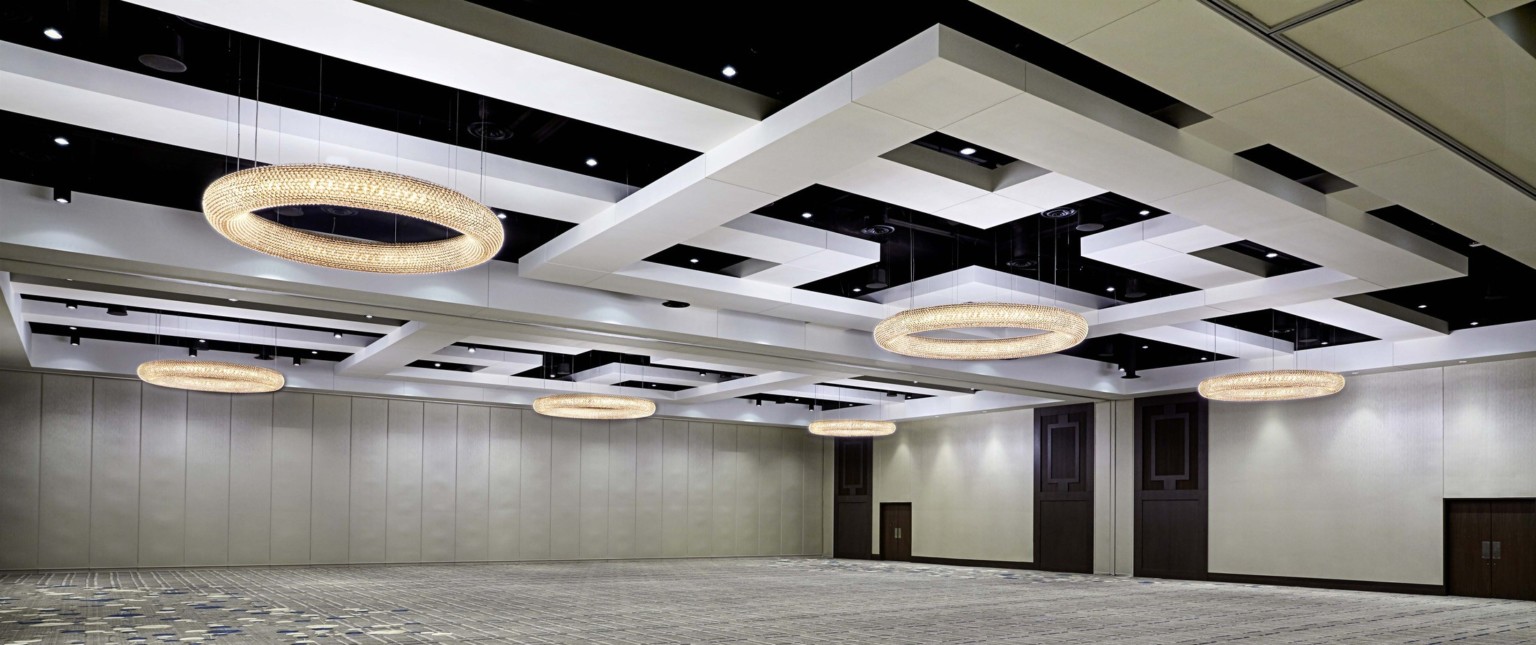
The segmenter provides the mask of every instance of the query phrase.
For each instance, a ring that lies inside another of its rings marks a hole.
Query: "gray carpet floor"
[[[1053,643],[1372,643],[1536,643],[1536,603],[1320,590],[806,558],[733,559],[281,568],[241,568],[0,575],[0,643],[406,643],[463,641],[494,643]]]

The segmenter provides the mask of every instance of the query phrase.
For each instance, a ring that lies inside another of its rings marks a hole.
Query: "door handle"
[[[901,530],[898,526],[898,528],[894,528],[894,539],[899,540],[901,539]]]
[[[1491,542],[1486,540],[1481,542],[1481,558],[1485,560],[1489,560],[1491,556]]]
[[[1501,541],[1492,541],[1492,559],[1497,560],[1501,559]]]

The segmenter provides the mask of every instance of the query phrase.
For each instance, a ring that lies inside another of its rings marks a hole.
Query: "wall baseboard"
[[[910,562],[917,563],[956,566],[1031,570],[1037,570],[1035,563],[1018,561],[981,560],[920,556],[913,555]]]
[[[1425,595],[1446,595],[1446,588],[1442,585],[1313,578],[1221,573],[1208,573],[1207,581],[1218,582],[1343,590]]]

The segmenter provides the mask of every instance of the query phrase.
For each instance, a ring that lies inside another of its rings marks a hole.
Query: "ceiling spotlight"
[[[1277,258],[1279,254],[1275,252],[1270,252],[1265,255],[1266,258],[1272,259]]]
[[[205,339],[200,339],[196,342],[201,343],[207,343],[207,340]]]
[[[973,155],[978,151],[972,147],[966,147],[959,150],[960,154],[965,155]]]
[[[689,261],[691,264],[695,264],[699,263],[699,259],[697,258],[690,258]]]
[[[1464,360],[1460,360],[1459,359],[1458,364],[1464,364],[1468,361]]]
[[[254,359],[267,361],[274,360],[274,356],[265,349],[261,349],[258,354],[253,357]]]
[[[762,399],[760,398],[755,400],[755,405],[757,406],[761,406],[762,404]]]
[[[1328,341],[1322,341],[1320,344],[1325,346],[1330,344],[1329,343]]]
[[[807,211],[808,212],[802,212],[801,217],[804,219],[809,219],[813,217],[813,215],[811,212]]]
[[[198,355],[198,351],[196,347],[188,347],[188,357],[195,357]]]
[[[301,364],[301,358],[297,356],[295,356],[292,360],[292,365],[295,366],[300,366]]]
[[[470,354],[474,354],[478,350],[473,346],[471,346],[467,348],[467,352]]]
[[[1148,345],[1144,345],[1140,348],[1144,350],[1149,349],[1149,347]]]
[[[1142,216],[1146,216],[1151,214],[1150,210],[1143,209],[1138,212],[1138,214]]]
[[[590,157],[585,160],[585,165],[588,167],[594,167],[598,165],[598,161],[594,158]]]
[[[884,267],[877,266],[871,269],[870,276],[864,287],[869,289],[876,290],[886,288],[889,284],[889,277],[888,272]]]
[[[333,332],[333,338],[338,339],[344,338],[343,337],[343,333],[338,331],[337,332]]]
[[[1472,322],[1470,322],[1470,326],[1478,326],[1479,324],[1478,322],[1474,321]]]
[[[58,136],[53,139],[55,144],[61,147],[66,147],[70,145],[70,141],[66,137]]]
[[[497,214],[498,219],[505,220],[507,217],[506,213],[498,211],[497,210],[496,216]]]
[[[649,386],[653,388],[657,386],[656,385],[655,383],[650,383]]]
[[[862,292],[862,288],[858,287],[854,287],[853,289],[852,287],[852,292],[857,293],[858,293]]]
[[[439,362],[434,362],[434,367],[440,367],[443,365]]]
[[[1421,304],[1416,307],[1419,309],[1423,309],[1427,308],[1427,304]]]
[[[1208,360],[1207,357],[1203,357],[1204,356],[1200,357],[1201,362],[1202,361],[1204,361]]]
[[[375,317],[371,314],[365,314],[365,318],[370,319],[374,318]]]
[[[43,30],[43,33],[48,39],[56,41],[60,40],[64,37],[58,29],[50,27]]]
[[[311,350],[312,355],[318,355],[318,350]]]
[[[65,307],[70,310],[74,310],[78,309],[78,304],[73,302],[66,302]]]
[[[76,326],[75,326],[69,326],[69,330],[73,331],[78,329],[77,328]]]
[[[142,54],[138,57],[138,61],[143,65],[157,71],[167,73],[181,73],[187,71],[188,67],[185,61],[184,43],[181,35],[172,32],[162,35],[153,37],[155,41],[150,52]]]
[[[228,298],[227,300],[230,302],[238,302],[240,301],[236,298]]]
[[[724,77],[729,78],[733,78],[737,75],[737,71],[732,65],[727,65],[721,69],[721,73]]]
[[[1080,213],[1079,221],[1073,228],[1079,232],[1088,233],[1096,232],[1106,228],[1097,214],[1087,213]]]
[[[70,335],[70,346],[76,346],[80,345],[80,336],[76,335]]]
[[[63,204],[68,204],[72,202],[72,192],[70,189],[62,187],[54,187],[52,192],[54,201]]]
[[[698,375],[702,377],[707,376],[707,373],[703,371],[699,371],[698,374]]]
[[[106,314],[114,316],[127,316],[128,312],[125,307],[118,305],[113,305],[106,308]]]
[[[1106,288],[1106,291],[1112,293],[1116,291],[1115,287],[1111,286]]]

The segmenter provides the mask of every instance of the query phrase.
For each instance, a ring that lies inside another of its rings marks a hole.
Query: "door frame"
[[[1450,511],[1453,503],[1467,502],[1527,501],[1536,503],[1536,497],[1444,497],[1442,501],[1442,581],[1441,586],[1443,595],[1450,595],[1451,586],[1451,532]]]
[[[887,507],[892,506],[903,506],[907,507],[907,518],[912,519],[912,502],[880,502],[879,507],[880,513],[878,522],[880,539],[880,560],[887,560],[884,544],[885,539],[884,534],[884,521]],[[910,561],[911,556],[910,542],[908,552]]]

